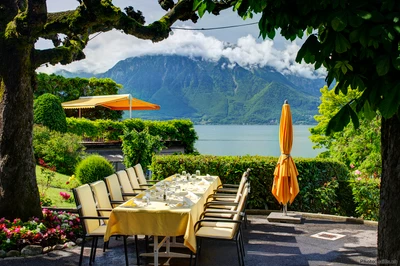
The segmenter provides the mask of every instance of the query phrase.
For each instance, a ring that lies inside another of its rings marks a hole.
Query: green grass
[[[46,191],[45,194],[47,198],[51,199],[53,203],[51,207],[76,207],[72,192],[72,188],[70,184],[67,184],[71,176],[64,175],[59,173],[55,173],[55,176],[51,180],[49,187]],[[40,193],[45,189],[46,185],[46,177],[42,173],[40,166],[36,166],[36,173],[37,181]],[[70,199],[66,201],[60,196],[59,192],[66,192],[71,195]]]

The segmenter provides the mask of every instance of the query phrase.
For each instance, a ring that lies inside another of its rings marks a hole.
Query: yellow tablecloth
[[[163,201],[152,201],[149,206],[141,207],[133,202],[141,199],[145,192],[117,207],[112,210],[104,239],[107,242],[112,235],[144,235],[167,236],[184,236],[184,245],[194,252],[196,252],[196,242],[194,226],[203,210],[204,204],[207,198],[221,183],[219,177],[214,176],[214,179],[195,204],[191,206],[173,207],[167,206]]]

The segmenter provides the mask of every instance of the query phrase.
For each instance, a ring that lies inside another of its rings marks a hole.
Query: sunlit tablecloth
[[[207,198],[221,183],[220,179],[216,176],[212,176],[214,179],[208,182],[201,181],[197,181],[197,187],[204,187],[198,191],[194,191],[200,198],[197,202],[191,206],[174,206],[174,204],[169,206],[161,200],[156,202],[152,200],[150,205],[144,206],[141,204],[135,204],[140,202],[145,193],[145,191],[132,199],[117,207],[112,210],[104,239],[107,242],[112,235],[144,235],[167,236],[184,236],[184,245],[194,252],[196,252],[196,242],[194,226],[203,210],[204,204]],[[170,181],[171,177],[165,180]],[[193,186],[196,187],[195,181]]]

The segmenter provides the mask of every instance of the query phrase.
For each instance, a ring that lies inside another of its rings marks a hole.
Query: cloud
[[[38,72],[52,73],[58,70],[64,69],[73,72],[82,71],[96,73],[104,72],[111,68],[119,61],[131,57],[162,54],[165,55],[180,55],[192,57],[201,57],[206,60],[218,61],[222,56],[229,60],[230,64],[222,67],[230,67],[236,64],[246,68],[269,66],[274,68],[279,72],[286,74],[293,74],[310,78],[325,77],[326,73],[323,69],[314,72],[314,66],[303,63],[299,64],[295,62],[295,57],[300,47],[296,42],[288,43],[283,48],[279,49],[274,48],[274,42],[270,40],[258,41],[251,35],[239,38],[235,44],[231,44],[225,43],[212,36],[206,36],[200,32],[185,30],[174,30],[174,34],[162,42],[154,43],[148,40],[143,40],[127,35],[115,30],[99,35],[91,40],[85,49],[86,59],[63,66],[59,65],[39,68]],[[45,44],[39,43],[37,47],[44,48]]]

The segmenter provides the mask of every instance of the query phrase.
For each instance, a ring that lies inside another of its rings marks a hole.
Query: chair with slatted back
[[[79,265],[82,265],[84,247],[85,243],[86,237],[92,237],[92,242],[89,260],[90,266],[95,260],[95,258],[98,240],[99,237],[104,237],[106,230],[106,224],[102,222],[110,217],[106,216],[100,216],[98,211],[96,207],[96,203],[91,189],[88,184],[85,184],[73,189],[73,192],[80,220],[84,231],[79,261]],[[124,236],[124,243],[125,259],[126,265],[128,265],[128,261],[126,240],[127,236]]]

